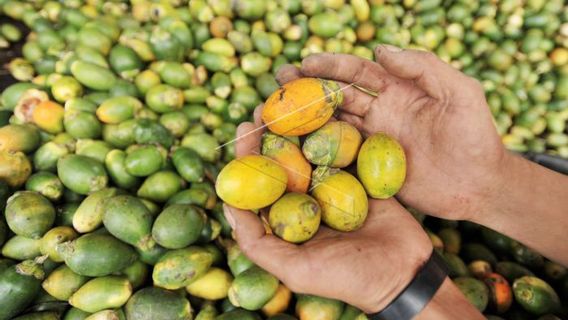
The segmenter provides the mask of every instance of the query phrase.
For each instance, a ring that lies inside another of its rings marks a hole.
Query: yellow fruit
[[[258,155],[250,155],[242,158],[236,159],[227,164],[219,174],[216,183],[216,190],[219,197],[228,204],[234,207],[247,210],[258,209],[268,206],[275,202],[285,191],[287,184],[287,175],[285,170],[277,163],[273,160],[267,157]]]
[[[306,241],[313,237],[318,230],[321,218],[321,210],[318,202],[307,194],[295,193],[288,193],[272,205],[269,215],[269,223],[272,230],[279,237],[289,242],[298,243]]]
[[[392,197],[400,190],[404,183],[406,175],[406,158],[405,153],[401,145],[394,139],[384,133],[378,133],[366,139],[361,147],[357,161],[357,168],[358,176],[370,197],[378,199],[386,199]]]
[[[274,92],[266,101],[262,113],[262,119],[271,131],[279,135],[290,136],[298,136],[307,134],[316,130],[325,124],[331,118],[336,108],[343,102],[343,93],[337,83],[333,81],[314,78],[302,78],[289,82]]]
[[[362,140],[361,135],[357,129],[348,123],[343,121],[336,121],[328,123],[307,137],[303,145],[302,150],[307,159],[313,164],[341,168],[349,166],[356,159]]]
[[[30,175],[32,170],[31,164],[27,157],[22,152],[0,151],[0,179],[6,182],[10,186],[15,188],[19,187],[24,184]]]
[[[63,131],[64,129],[63,125],[64,109],[61,105],[51,101],[45,101],[38,104],[34,109],[32,113],[32,119],[33,123],[37,125],[41,129],[47,132],[52,133],[58,133]]]
[[[233,276],[224,270],[218,268],[212,267],[206,274],[196,280],[186,287],[187,292],[192,295],[201,298],[208,300],[217,300],[227,298],[228,292],[233,280]]]
[[[313,197],[317,200],[321,207],[322,211],[322,219],[325,224],[338,231],[352,231],[361,227],[366,219],[368,211],[368,199],[363,187],[357,179],[347,172],[337,169],[326,167],[318,167],[313,173],[312,183],[314,186],[312,192]]]
[[[268,317],[274,316],[274,315],[285,312],[289,305],[292,296],[291,292],[287,287],[282,284],[280,284],[275,294],[270,301],[265,304],[262,308],[262,312]]]

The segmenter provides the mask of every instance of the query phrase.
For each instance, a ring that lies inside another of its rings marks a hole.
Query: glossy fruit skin
[[[302,153],[301,149],[287,138],[283,137],[268,132],[263,135],[261,153],[266,156],[274,160],[282,166],[287,173],[288,181],[286,190],[289,192],[307,193],[310,183],[312,170],[311,166]]]
[[[83,233],[92,232],[102,225],[104,214],[104,203],[110,198],[120,193],[119,189],[113,188],[106,188],[92,193],[83,200],[77,208],[73,216],[72,225],[78,232]]]
[[[16,235],[6,241],[2,248],[1,253],[4,257],[17,260],[23,260],[32,259],[37,257],[41,255],[40,247],[41,241],[40,239],[34,239]]]
[[[189,204],[172,204],[165,208],[157,217],[152,227],[152,236],[157,243],[168,249],[180,249],[189,246],[197,241],[206,223],[207,217],[203,211]]]
[[[138,197],[149,199],[149,200],[162,203],[167,201],[172,196],[178,192],[182,187],[184,183],[181,177],[172,171],[166,170],[161,170],[147,177],[140,187],[137,192]]]
[[[124,161],[124,165],[127,173],[133,176],[139,177],[143,177],[148,176],[158,171],[163,165],[163,158],[158,148],[152,145],[148,145],[146,146],[142,146],[128,153]]]
[[[284,284],[279,284],[278,288],[272,299],[265,304],[262,308],[262,312],[268,317],[274,316],[280,313],[285,312],[289,305],[292,297],[292,293]]]
[[[127,319],[136,320],[151,320],[160,319],[183,320],[191,319],[192,313],[192,309],[189,301],[179,294],[161,288],[153,287],[147,287],[136,292],[128,301],[124,309],[126,314]]]
[[[58,226],[51,229],[44,234],[41,240],[40,249],[42,255],[47,255],[49,259],[55,262],[63,262],[64,260],[57,251],[56,248],[58,244],[68,241],[70,241],[78,237],[77,233],[72,227],[64,226]]]
[[[313,237],[319,228],[321,217],[321,208],[317,201],[308,195],[299,193],[287,193],[273,204],[270,209],[269,216],[269,223],[272,230],[279,237],[287,241],[295,243],[300,243],[308,240]]]
[[[356,159],[362,140],[361,135],[357,129],[348,123],[343,121],[329,122],[319,129],[309,135],[302,146],[302,150],[307,160],[316,165],[321,165],[339,168],[347,167]]]
[[[31,238],[38,239],[50,229],[55,219],[55,209],[48,199],[36,192],[30,191],[22,191],[15,194],[8,199],[6,207],[6,221],[11,230],[18,235]]]
[[[496,273],[492,273],[487,275],[483,280],[489,289],[489,303],[492,308],[499,314],[506,312],[510,307],[513,301],[513,293],[511,287],[507,281],[504,277]]]
[[[186,288],[187,292],[193,296],[194,296],[209,300],[218,300],[226,298],[233,279],[232,275],[223,269],[212,267],[207,273],[190,284]]]
[[[271,204],[279,198],[285,191],[287,184],[287,177],[286,173],[282,167],[267,157],[255,155],[250,155],[232,161],[224,167],[217,178],[216,185],[217,194],[225,202],[234,207],[247,210],[263,208]]]
[[[312,189],[312,196],[319,202],[322,212],[322,221],[330,227],[340,231],[352,231],[361,227],[366,219],[368,211],[368,201],[367,196],[363,187],[358,180],[348,173],[339,169],[323,167],[319,167],[313,172],[312,179],[312,185],[316,186]]]
[[[312,132],[324,125],[330,118],[335,110],[343,101],[343,94],[338,84],[332,81],[313,78],[302,78],[287,83],[271,95],[266,101],[262,113],[262,119],[271,131],[277,134],[287,136],[298,136],[307,134]]]
[[[126,171],[125,160],[127,155],[123,150],[115,149],[106,154],[105,161],[105,168],[112,181],[119,187],[125,189],[130,189],[140,184],[139,178],[130,174]]]
[[[26,182],[26,190],[34,191],[38,192],[45,197],[52,201],[57,201],[62,197],[63,193],[63,186],[61,182],[58,177],[54,174],[50,172],[44,171],[39,171],[34,174],[30,176]]]
[[[378,133],[368,138],[367,138],[361,147],[357,160],[357,170],[358,176],[367,192],[372,198],[381,199],[386,199],[395,195],[403,186],[406,176],[406,158],[404,150],[396,140],[383,133]]]
[[[296,314],[300,320],[319,319],[339,319],[344,309],[344,303],[340,301],[326,298],[309,295],[297,295]]]
[[[232,304],[252,311],[260,309],[273,297],[277,290],[279,281],[273,276],[259,267],[254,266],[236,276],[229,290],[229,298]]]
[[[204,171],[203,162],[200,157],[198,153],[191,149],[183,147],[180,147],[175,150],[172,155],[172,160],[175,167],[178,173],[188,182],[199,182],[203,181],[204,175]]]
[[[132,294],[132,287],[126,278],[115,276],[106,276],[92,279],[86,283],[69,298],[69,303],[73,306],[87,312],[94,313],[105,309],[116,308],[120,307],[126,303]]]
[[[91,278],[82,276],[74,272],[68,267],[66,265],[62,265],[49,274],[42,284],[43,289],[52,296],[61,301],[67,301],[72,295],[75,292]]]
[[[108,184],[108,177],[102,164],[96,160],[85,156],[77,155],[67,155],[60,159],[57,164],[58,175],[65,186],[75,192],[84,195],[103,189]]]
[[[68,266],[75,272],[81,275],[92,277],[106,276],[119,271],[123,269],[135,261],[137,257],[135,252],[131,247],[126,244],[107,234],[90,233],[82,236],[75,240],[58,245],[57,250],[63,257],[67,266]]]
[[[20,151],[24,153],[28,153],[34,151],[40,145],[40,137],[39,132],[33,125],[25,124],[10,124],[0,128],[0,151],[10,151],[15,152]]]
[[[525,276],[516,280],[513,284],[513,291],[516,301],[526,310],[535,315],[542,315],[548,313],[553,313],[559,310],[560,306],[560,300],[554,289],[546,282],[538,278],[531,276]]]
[[[162,288],[173,290],[185,287],[207,272],[212,262],[212,258],[211,254],[201,247],[191,246],[183,249],[171,250],[164,254],[158,261],[154,267],[152,278],[155,286],[164,287]]]
[[[128,280],[132,286],[133,290],[137,290],[145,284],[149,274],[150,273],[149,266],[140,260],[136,260],[135,262],[121,271],[121,275],[125,276]]]
[[[117,80],[116,76],[109,70],[103,67],[87,62],[78,60],[73,62],[71,66],[71,72],[78,81],[85,86],[94,90],[106,91],[112,88]]]
[[[41,288],[41,281],[44,276],[44,272],[39,265],[30,260],[26,260],[16,265],[11,266],[0,273],[0,304],[3,308],[0,308],[0,319],[10,319],[25,309],[33,300]]]
[[[141,248],[151,248],[155,243],[151,236],[152,225],[154,218],[142,201],[135,197],[127,195],[117,195],[104,202],[104,208],[103,223],[106,229],[116,238],[133,246]]]

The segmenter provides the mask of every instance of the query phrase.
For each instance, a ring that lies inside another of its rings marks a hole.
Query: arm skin
[[[568,229],[568,176],[560,174],[513,154],[508,154],[505,160],[500,181],[500,191],[494,193],[486,199],[479,199],[486,204],[478,214],[472,215],[471,221],[491,228],[521,242],[549,258],[563,265],[568,267],[568,242],[558,240],[564,237]]]
[[[441,320],[466,319],[470,320],[485,319],[473,305],[472,306],[448,277],[446,279],[434,297],[426,306],[424,310],[414,319],[419,320],[425,320],[434,319]]]

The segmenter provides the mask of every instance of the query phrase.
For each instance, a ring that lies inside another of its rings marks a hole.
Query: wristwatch
[[[378,313],[367,315],[370,320],[408,320],[412,319],[421,312],[428,303],[434,296],[444,281],[448,273],[447,267],[441,256],[433,249],[431,256],[421,268],[416,276],[404,290],[384,309]]]

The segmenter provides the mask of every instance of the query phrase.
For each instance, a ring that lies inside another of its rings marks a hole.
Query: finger
[[[273,235],[267,234],[261,221],[254,213],[247,211],[241,210],[225,205],[224,208],[226,218],[233,228],[235,236],[240,248],[245,254],[250,259],[255,263],[281,280],[286,283],[292,276],[300,276],[294,274],[297,270],[298,263],[295,262],[301,260],[299,247],[282,240]],[[285,265],[289,267],[282,268]]]
[[[276,79],[279,84],[282,85],[296,79],[304,77],[303,76],[300,70],[300,69],[293,65],[289,64],[286,65],[282,66],[279,70],[276,75]]]
[[[339,107],[340,110],[346,112],[362,117],[367,114],[367,113],[372,106],[375,97],[353,86],[351,86],[343,82],[338,81],[344,97],[343,102]]]
[[[359,117],[359,116],[348,113],[342,113],[338,113],[340,114],[336,117],[340,120],[347,122],[352,125],[359,130],[359,131],[364,132],[363,127],[363,118]]]
[[[240,125],[237,129],[236,147],[235,154],[237,158],[239,158],[248,155],[255,154],[259,154],[262,134],[261,128],[250,122],[245,122]]]
[[[352,83],[375,92],[380,92],[395,79],[378,64],[372,61],[351,55],[343,54],[322,53],[309,56],[302,61],[301,73],[305,76],[316,77],[339,81],[350,84]]]
[[[253,116],[254,118],[254,122],[257,127],[259,127],[263,125],[261,117],[262,115],[262,111],[264,107],[264,104],[260,104],[255,108]]]
[[[449,90],[461,85],[466,77],[458,71],[438,58],[431,52],[415,50],[403,50],[397,47],[386,45],[379,45],[375,51],[376,61],[387,71],[393,75],[400,78],[414,81],[416,85],[427,93],[432,97],[438,99],[442,99],[446,98],[450,95]]]

